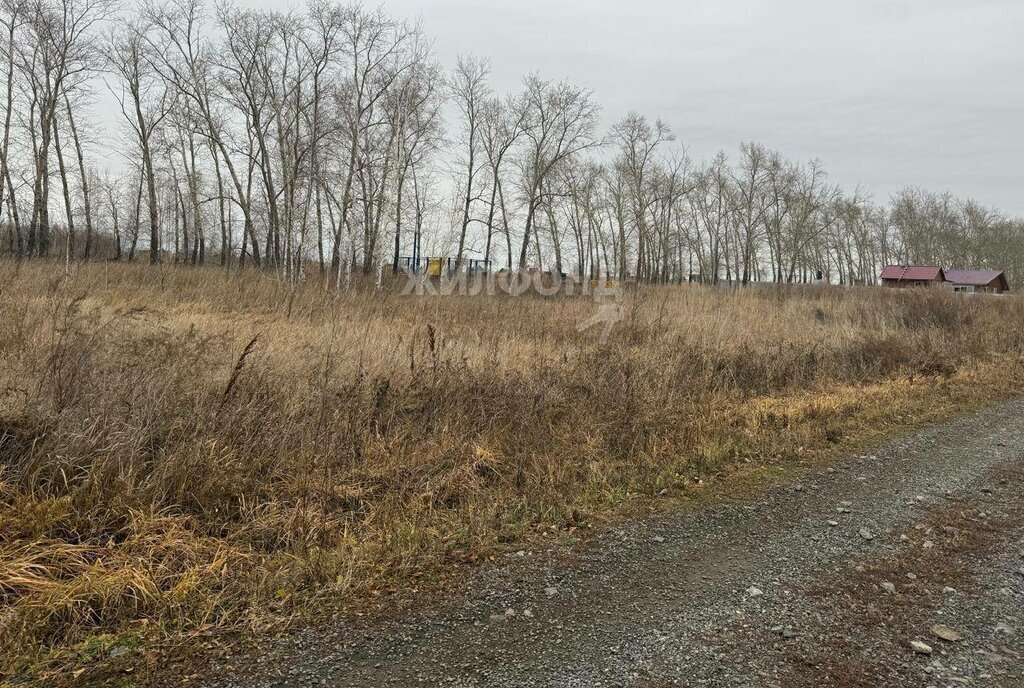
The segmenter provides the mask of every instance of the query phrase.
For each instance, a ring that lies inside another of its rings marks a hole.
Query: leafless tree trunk
[[[86,261],[90,258],[93,247],[93,232],[94,234],[91,200],[87,169],[85,165],[83,148],[74,119],[71,105],[66,92],[64,96],[69,128],[75,148],[77,160],[84,206],[83,210],[86,229],[84,252],[83,256]]]
[[[5,193],[9,194],[8,209],[11,215],[12,251],[20,260],[24,250],[20,225],[16,208],[15,191],[11,182],[9,159],[11,126],[14,107],[15,55],[15,34],[21,19],[21,3],[17,0],[5,0],[0,10],[0,21],[6,29],[6,39],[0,51],[5,61],[6,85],[3,136],[0,146],[0,204],[5,198]]]
[[[70,265],[74,255],[75,238],[74,210],[71,196],[71,192],[59,129],[59,120],[55,116],[52,121],[53,135],[53,146],[56,154],[63,193],[63,197],[66,215],[66,252],[65,257],[66,265]]]

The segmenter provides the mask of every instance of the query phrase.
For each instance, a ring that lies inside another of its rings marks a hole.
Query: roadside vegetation
[[[703,287],[643,287],[624,298],[623,317],[603,344],[598,330],[577,331],[596,306],[589,298],[518,296],[424,298],[364,289],[338,293],[312,280],[295,289],[264,273],[97,263],[75,265],[69,277],[59,263],[0,264],[0,677],[102,658],[112,650],[218,629],[257,629],[375,598],[485,559],[497,551],[622,516],[667,496],[684,496],[703,480],[739,465],[782,463],[1013,392],[1024,378],[1024,301],[1014,298],[964,298],[947,292],[766,286],[742,291]]]

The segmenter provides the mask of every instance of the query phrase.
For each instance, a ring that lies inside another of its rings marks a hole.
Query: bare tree
[[[5,0],[0,8],[0,20],[5,30],[5,41],[0,49],[5,65],[6,82],[3,136],[0,146],[0,205],[7,193],[9,200],[8,206],[11,210],[11,251],[20,259],[24,250],[22,233],[16,210],[16,200],[10,172],[10,139],[14,99],[16,47],[16,34],[22,21],[23,5],[22,0]]]
[[[770,176],[767,168],[769,153],[763,146],[755,143],[743,143],[741,147],[741,161],[739,167],[731,175],[735,192],[734,211],[735,242],[737,259],[742,267],[742,273],[738,277],[744,286],[751,280],[758,244],[763,235],[764,218],[771,204],[769,189]]]
[[[219,151],[235,190],[234,199],[244,215],[244,232],[249,242],[253,261],[258,265],[260,261],[259,241],[256,235],[250,199],[231,153],[225,121],[214,100],[215,78],[210,53],[212,49],[202,32],[203,8],[200,0],[169,0],[164,5],[149,5],[146,14],[155,30],[145,34],[152,50],[154,67],[163,79],[183,98],[191,102],[204,128],[203,135],[209,138]]]
[[[401,251],[404,214],[407,210],[407,189],[413,175],[425,165],[426,161],[439,145],[442,133],[440,113],[442,80],[437,66],[428,61],[423,61],[403,78],[393,97],[389,99],[388,117],[394,132],[396,164],[394,191],[394,240],[392,270],[398,271]],[[419,234],[415,232],[411,258],[414,267],[419,260]],[[418,209],[414,206],[414,229],[422,225],[415,220],[419,216]]]
[[[489,265],[491,258],[491,246],[496,216],[500,209],[502,231],[506,238],[507,268],[511,270],[512,250],[508,208],[506,204],[503,179],[505,172],[504,167],[507,155],[522,135],[526,108],[511,98],[505,102],[495,98],[487,102],[483,107],[482,126],[482,142],[489,166],[490,178],[490,197],[486,227],[487,232],[484,255],[484,259]]]
[[[737,155],[721,153],[693,167],[666,123],[631,112],[599,136],[597,105],[590,91],[570,83],[528,75],[519,94],[493,94],[485,58],[459,58],[446,78],[421,27],[347,0],[314,0],[294,11],[254,9],[202,0],[152,0],[111,13],[115,0],[0,0],[0,55],[7,80],[0,155],[0,202],[6,222],[0,248],[19,258],[52,254],[53,235],[66,237],[66,260],[101,256],[134,259],[141,244],[153,264],[172,252],[179,263],[202,264],[217,250],[222,267],[251,262],[296,285],[314,261],[330,286],[350,285],[355,272],[371,273],[389,261],[396,272],[405,253],[417,265],[428,250],[462,268],[470,254],[525,270],[527,263],[584,276],[610,274],[658,284],[696,279],[742,285],[755,281],[870,283],[883,265],[892,261],[989,266],[1024,266],[1024,222],[950,193],[909,188],[878,204],[861,189],[840,191],[819,162],[795,162],[757,143],[742,143]],[[124,161],[122,173],[101,180],[96,173],[91,93],[101,62],[108,87],[120,103],[125,136],[108,147]]]
[[[365,168],[374,152],[366,147],[376,140],[377,129],[387,121],[377,116],[378,107],[396,81],[420,60],[419,50],[409,50],[419,43],[419,29],[391,20],[382,11],[370,12],[356,5],[339,13],[341,50],[346,62],[347,74],[336,93],[335,101],[343,123],[331,144],[347,151],[347,161],[341,172],[341,196],[337,201],[339,216],[334,242],[332,262],[337,284],[341,287],[343,264],[349,259],[354,260],[350,212],[355,200],[354,191],[357,174]],[[371,227],[364,227],[364,250],[375,248],[376,237],[370,235]],[[341,232],[347,232],[350,258],[343,261],[341,251]],[[364,255],[363,272],[369,272],[372,255]]]
[[[658,172],[655,155],[660,145],[675,138],[667,124],[659,120],[651,125],[645,117],[634,112],[613,126],[611,136],[618,146],[619,152],[617,163],[624,172],[628,187],[632,220],[637,238],[637,260],[635,273],[638,278],[649,277],[649,247],[648,214],[658,197],[658,190],[654,182]]]
[[[143,177],[145,181],[148,201],[149,233],[149,262],[154,264],[160,261],[160,229],[153,145],[154,134],[172,108],[174,101],[174,92],[169,84],[161,78],[154,66],[151,43],[147,36],[153,27],[141,21],[120,23],[109,35],[105,51],[109,69],[118,81],[108,85],[119,104],[125,122],[132,133],[141,159]]]
[[[557,168],[575,155],[597,145],[596,130],[599,109],[588,90],[566,82],[554,83],[532,75],[525,80],[525,92],[520,103],[523,108],[523,134],[527,145],[520,158],[520,186],[525,198],[526,217],[518,264],[520,269],[525,269],[531,237],[534,233],[537,213],[546,198],[544,191],[550,178]]]
[[[477,161],[482,141],[480,133],[484,109],[491,92],[487,80],[490,73],[490,63],[486,60],[470,56],[459,56],[456,67],[449,80],[449,92],[459,112],[463,128],[460,146],[464,155],[464,178],[462,182],[462,214],[456,258],[456,270],[460,266],[464,257],[467,230],[472,220],[471,213],[473,203],[479,199],[475,192],[475,180],[483,167]]]
[[[47,255],[50,243],[49,194],[49,162],[58,109],[63,103],[63,94],[95,67],[95,29],[112,8],[112,0],[26,0],[22,6],[23,22],[19,25],[23,34],[16,59],[30,102],[30,125],[33,129],[34,154],[33,209],[29,233],[30,251],[36,255]]]

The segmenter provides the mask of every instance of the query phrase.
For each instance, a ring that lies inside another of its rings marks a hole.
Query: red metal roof
[[[937,266],[909,266],[891,265],[884,268],[881,274],[881,279],[886,280],[915,281],[943,281],[944,277],[942,268]]]
[[[1003,275],[1003,271],[997,270],[950,270],[945,272],[946,280],[955,284],[961,285],[986,286]]]

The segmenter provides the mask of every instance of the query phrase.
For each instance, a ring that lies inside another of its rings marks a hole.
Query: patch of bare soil
[[[925,516],[898,535],[899,546],[889,555],[857,562],[847,576],[829,578],[804,590],[807,605],[820,611],[819,623],[794,631],[783,626],[754,633],[742,651],[763,657],[755,664],[774,667],[781,685],[794,688],[817,686],[852,688],[930,685],[931,677],[945,685],[968,685],[980,680],[987,685],[1021,685],[1024,672],[1004,665],[1020,658],[1021,645],[1013,628],[998,618],[978,618],[969,602],[974,597],[1005,600],[1004,616],[1012,615],[1021,591],[992,585],[994,570],[1012,567],[1017,558],[1012,550],[1024,531],[1024,466],[1016,465],[995,471],[988,485],[966,495],[947,495],[942,503],[927,509]],[[946,655],[965,654],[965,650],[998,665],[990,668],[941,661]],[[815,637],[813,642],[791,642],[804,634]],[[1024,581],[1024,569],[1016,569],[1012,574]]]

